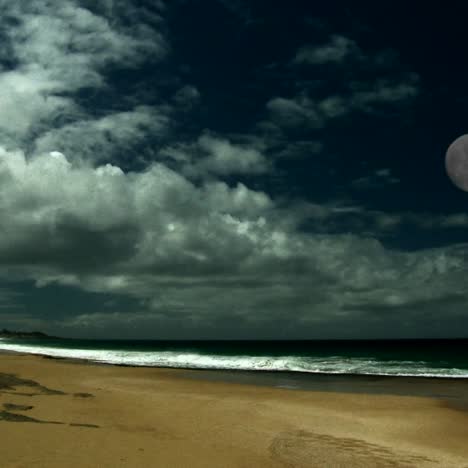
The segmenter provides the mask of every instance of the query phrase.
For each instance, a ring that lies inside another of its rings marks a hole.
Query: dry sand
[[[26,355],[0,354],[0,467],[163,467],[214,467],[218,468],[239,467],[251,468],[276,467],[468,467],[468,412],[434,398],[378,394],[302,391],[188,378],[184,371],[146,368],[133,368],[86,364]]]

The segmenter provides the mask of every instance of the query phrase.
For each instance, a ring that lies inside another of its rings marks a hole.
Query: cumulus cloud
[[[137,259],[155,269],[178,269],[188,260],[194,269],[210,270],[219,266],[212,263],[213,255],[222,259],[222,248],[231,240],[231,248],[247,254],[251,250],[256,231],[262,229],[261,214],[270,210],[271,201],[267,195],[251,191],[241,184],[232,189],[221,182],[212,182],[199,189],[181,176],[160,164],[151,165],[145,172],[124,174],[118,167],[109,164],[95,168],[89,165],[72,165],[62,153],[54,152],[27,160],[21,152],[8,152],[2,150],[0,162],[1,197],[0,208],[2,219],[9,219],[8,225],[3,227],[0,256],[7,263],[23,263],[66,266],[69,261],[85,270],[89,267],[94,270],[99,262],[104,269],[127,258]],[[72,252],[85,246],[93,251],[86,255],[74,257]]]
[[[85,291],[135,297],[140,301],[140,311],[134,316],[130,313],[121,326],[132,320],[136,326],[159,327],[187,318],[190,329],[201,329],[213,337],[231,320],[235,320],[240,334],[256,324],[266,325],[259,334],[272,335],[279,322],[296,335],[301,330],[318,337],[332,322],[337,326],[370,316],[381,326],[386,316],[371,311],[373,305],[386,304],[388,314],[405,310],[405,318],[411,322],[414,318],[408,310],[413,302],[443,299],[448,294],[461,294],[467,267],[466,259],[456,247],[408,253],[388,250],[376,240],[355,235],[328,235],[304,233],[300,229],[304,213],[289,206],[289,219],[267,194],[250,190],[240,183],[233,188],[218,180],[196,185],[158,162],[140,173],[125,173],[112,164],[97,167],[68,161],[61,153],[44,154],[28,160],[22,153],[3,150],[0,156],[0,217],[8,220],[0,229],[0,260],[4,268],[1,273],[34,280],[38,286],[57,284],[77,287]],[[119,313],[108,317],[117,331]],[[83,324],[84,315],[66,320]],[[351,325],[344,334],[360,334]],[[92,316],[86,321],[91,328]]]

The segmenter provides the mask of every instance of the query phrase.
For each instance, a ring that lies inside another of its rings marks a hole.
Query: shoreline
[[[306,372],[282,370],[264,370],[224,369],[152,366],[110,363],[81,358],[63,357],[6,350],[0,350],[0,360],[2,355],[32,356],[38,359],[55,361],[73,365],[135,369],[142,369],[171,372],[174,378],[231,384],[264,387],[294,391],[382,395],[431,398],[459,410],[468,411],[468,377],[411,376],[403,375],[339,373]]]
[[[374,378],[432,380],[455,381],[464,381],[468,382],[468,375],[464,376],[450,375],[428,375],[377,373],[336,372],[308,371],[304,371],[284,369],[267,369],[263,370],[259,369],[225,368],[178,366],[162,366],[139,364],[141,365],[109,362],[77,357],[61,356],[50,355],[43,353],[39,353],[9,350],[0,348],[0,355],[5,354],[12,354],[28,356],[35,356],[46,359],[82,363],[93,365],[115,366],[119,367],[157,369],[173,369],[185,371],[193,371],[221,373],[246,374],[253,374],[264,375],[269,374],[274,375],[319,376],[342,377],[370,379]]]
[[[468,413],[447,400],[425,396],[393,394],[403,383],[413,390],[415,382],[404,383],[399,378],[369,379],[342,378],[331,385],[330,379],[318,378],[319,386],[314,389],[291,389],[245,382],[207,379],[199,371],[107,365],[15,353],[0,353],[0,436],[2,440],[2,467],[27,466],[49,467],[125,466],[238,467],[279,468],[287,466],[302,468],[329,466],[366,467],[429,467],[440,466],[457,468],[468,465]],[[450,393],[448,382],[439,382],[440,390]],[[365,385],[359,392],[354,386],[358,379]],[[378,384],[386,391],[366,391]],[[466,390],[466,382],[457,382],[456,388]],[[211,377],[218,371],[210,371]]]

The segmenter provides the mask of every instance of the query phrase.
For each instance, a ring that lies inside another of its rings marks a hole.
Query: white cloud
[[[299,96],[292,99],[277,97],[271,99],[267,102],[266,106],[271,115],[272,119],[278,124],[283,127],[295,127],[306,126],[316,128],[323,126],[324,121],[317,108],[309,98],[303,96]]]
[[[72,99],[52,94],[54,83],[42,70],[33,68],[20,71],[12,71],[0,73],[0,120],[0,135],[14,147],[36,128],[46,121],[54,121],[57,117],[76,113],[76,107]]]
[[[271,167],[270,163],[260,150],[250,143],[250,145],[234,143],[225,138],[205,133],[200,136],[196,141],[190,144],[181,144],[174,146],[165,147],[160,152],[160,156],[177,162],[181,167],[181,171],[186,175],[190,177],[195,177],[211,175],[225,176],[232,174],[238,175],[247,174],[252,175],[265,173],[269,171]]]
[[[206,135],[202,135],[198,140],[198,147],[207,154],[206,158],[196,164],[199,168],[216,174],[243,173],[252,174],[266,172],[269,166],[265,157],[256,149],[230,143],[227,139]]]
[[[149,59],[153,61],[163,58],[169,48],[162,35],[154,26],[158,18],[145,13],[145,20],[126,26],[115,13],[115,8],[110,8],[108,17],[91,12],[73,0],[53,1],[40,0],[33,2],[12,2],[1,0],[2,17],[4,37],[1,54],[14,64],[14,68],[0,71],[0,137],[10,148],[27,146],[45,131],[62,126],[64,122],[87,120],[91,118],[77,103],[75,93],[84,88],[106,88],[106,72],[109,67],[132,68]],[[101,125],[102,121],[92,125]]]
[[[156,108],[147,106],[139,106],[129,111],[112,113],[99,118],[87,118],[53,129],[46,131],[36,139],[34,146],[34,152],[39,154],[55,150],[62,152],[74,158],[86,159],[97,162],[113,157],[117,159],[124,159],[135,145],[143,142],[149,138],[165,135],[169,122],[169,118]]]
[[[39,258],[44,258],[44,266],[72,262],[73,251],[83,249],[100,250],[108,262],[119,261],[131,254],[132,264],[141,262],[156,269],[177,268],[186,261],[195,269],[217,268],[212,255],[221,258],[226,242],[232,241],[231,248],[247,254],[252,250],[257,231],[265,229],[258,219],[271,208],[271,201],[265,194],[253,192],[241,184],[231,189],[221,182],[212,182],[199,189],[179,175],[160,164],[155,164],[142,173],[130,173],[126,175],[118,168],[109,164],[95,169],[86,164],[72,164],[59,152],[37,156],[28,161],[21,152],[8,152],[3,149],[0,158],[0,211],[2,218],[10,221],[3,228],[0,238],[0,250],[5,261],[37,263]],[[91,256],[77,260],[86,269],[87,262],[95,263]],[[86,248],[82,241],[91,242]],[[37,242],[38,236],[42,238],[42,242]]]
[[[131,27],[124,27],[112,18],[107,18],[93,13],[71,0],[57,1],[38,0],[33,4],[22,2],[15,3],[2,2],[9,15],[18,19],[18,25],[7,29],[7,36],[10,41],[16,60],[23,66],[35,66],[47,73],[54,83],[57,91],[68,91],[88,86],[99,86],[103,84],[103,77],[101,73],[104,67],[115,64],[124,67],[135,66],[150,55],[154,57],[162,57],[167,51],[167,45],[161,34],[145,24],[137,24]]]
[[[193,327],[200,327],[214,334],[233,318],[244,333],[255,324],[262,324],[262,333],[274,335],[273,327],[294,325],[291,333],[307,332],[317,337],[331,325],[349,324],[345,334],[359,335],[358,326],[367,320],[383,324],[391,313],[396,321],[403,314],[408,322],[419,320],[420,308],[412,305],[458,296],[464,289],[467,263],[458,246],[407,253],[387,250],[376,240],[355,235],[306,234],[298,230],[304,211],[289,207],[289,220],[266,193],[252,191],[240,184],[232,188],[221,182],[207,182],[197,186],[161,164],[154,164],[142,172],[124,174],[118,167],[109,165],[98,167],[69,162],[61,153],[46,154],[27,160],[22,153],[2,150],[0,157],[0,217],[5,221],[0,230],[0,260],[3,266],[2,275],[15,278],[32,279],[42,286],[55,282],[89,291],[129,296],[141,301],[140,319],[146,324],[162,327],[165,316],[169,322],[189,316]]]

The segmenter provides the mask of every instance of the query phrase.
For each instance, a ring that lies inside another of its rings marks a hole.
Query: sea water
[[[0,350],[4,350],[66,358],[75,358],[104,363],[120,365],[199,369],[211,369],[257,371],[283,371],[307,373],[441,377],[468,378],[468,340],[406,340],[384,341],[197,341],[87,340],[41,338],[37,339],[1,338]]]

